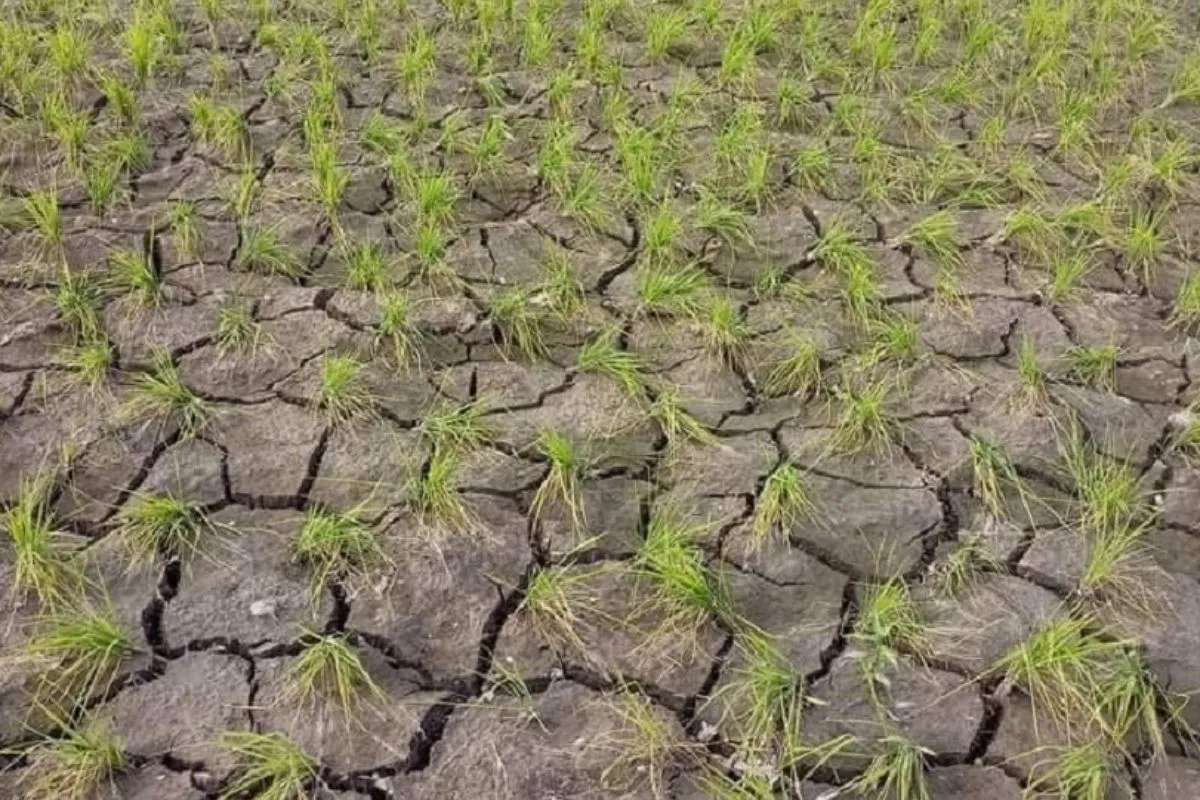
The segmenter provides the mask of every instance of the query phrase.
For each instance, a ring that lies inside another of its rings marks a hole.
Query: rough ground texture
[[[1119,100],[1091,110],[1083,152],[1066,140],[1066,112],[1038,109],[1045,85],[1008,104],[993,85],[950,91],[965,46],[956,19],[970,3],[927,3],[949,19],[935,53],[917,60],[911,4],[869,3],[900,29],[900,63],[841,102],[871,57],[851,45],[863,11],[853,3],[519,3],[512,17],[488,3],[229,3],[214,21],[193,1],[89,4],[0,3],[14,30],[0,50],[0,507],[16,509],[32,475],[47,479],[39,502],[88,580],[85,590],[138,644],[106,691],[79,699],[70,720],[103,722],[119,737],[130,765],[96,796],[215,799],[241,767],[218,742],[223,731],[281,732],[320,762],[313,796],[386,798],[877,797],[858,780],[889,736],[920,746],[930,799],[1008,800],[1054,787],[1037,779],[1069,740],[994,664],[1049,622],[1081,614],[1104,636],[1126,638],[1156,687],[1164,745],[1116,747],[1109,796],[1164,800],[1200,797],[1200,701],[1166,711],[1200,689],[1200,473],[1194,324],[1178,307],[1193,275],[1200,210],[1192,191],[1197,161],[1109,192],[1103,167],[1129,160],[1135,174],[1172,141],[1195,154],[1198,97],[1170,94],[1185,51],[1173,38],[1118,72]],[[40,667],[25,657],[49,612],[17,579],[17,546],[7,534],[0,546],[5,622],[0,628],[0,797],[20,796],[36,752],[64,732],[37,712],[30,694]],[[806,700],[801,736],[811,746],[853,736],[846,751],[770,763],[776,746],[752,749],[745,733],[756,642],[767,641]],[[1139,531],[1114,583],[1096,582],[1089,498],[1065,456],[1073,447],[1130,478],[1122,520]],[[349,641],[379,690],[349,712],[297,700],[288,678],[315,630]],[[348,514],[374,534],[385,557],[318,584],[294,548],[308,514]],[[132,506],[152,495],[182,499],[208,519],[198,552],[132,560],[122,528]],[[446,454],[426,420],[469,403],[487,430],[480,442],[455,450],[448,486],[462,517],[422,506],[417,489]],[[683,520],[679,551],[720,604],[687,606],[646,553],[658,519]],[[925,631],[919,641],[871,640],[865,621],[874,587],[902,586]],[[538,497],[551,475],[543,432],[562,433],[585,459],[571,504]],[[1018,207],[1083,218],[1096,199],[1104,220],[1061,224],[1045,248],[1020,240],[1007,221]],[[205,413],[202,425],[183,426],[176,407],[146,408],[146,380],[168,366]],[[842,416],[871,386],[881,387],[885,434],[850,447]],[[53,73],[55,12],[89,40],[87,69],[69,80]],[[147,151],[121,168],[109,202],[83,177],[114,158],[104,144],[134,131]],[[782,464],[796,470],[811,507],[771,518],[768,486]],[[953,255],[936,253],[906,232],[938,209],[953,209]],[[811,385],[779,385],[775,366],[797,352],[797,334],[814,345],[819,378]],[[570,575],[565,627],[529,597],[540,574]],[[1137,204],[1156,209],[1161,243],[1148,259],[1122,239]],[[337,201],[321,205],[309,154],[321,136],[334,144]],[[127,28],[157,12],[151,74],[136,82]],[[750,47],[751,73],[735,71],[741,17],[765,7],[774,33]],[[854,295],[854,273],[819,247],[842,230],[869,267],[870,291]],[[631,387],[580,358],[598,341],[638,360]],[[414,185],[441,174],[455,187],[449,215],[433,219]],[[337,414],[328,371],[331,357],[353,358],[352,407]],[[992,494],[971,446],[991,442],[1013,466]],[[640,697],[665,744],[648,751],[629,721],[629,696]],[[1006,46],[1019,50],[1022,2],[992,4]],[[686,270],[697,290],[654,297],[646,277]],[[61,216],[52,236],[29,213],[37,192],[52,192]],[[702,213],[709,191],[744,221],[729,235]],[[133,121],[99,87],[105,74],[134,86]],[[659,52],[646,43],[651,19],[676,14],[684,21]],[[601,203],[592,219],[569,202],[591,168]],[[554,184],[554,127],[565,120],[569,187]],[[403,296],[411,358],[399,359],[389,313]],[[659,410],[673,396],[702,435],[672,430]],[[230,113],[232,138],[203,123],[200,95]],[[1080,349],[1116,345],[1101,375],[1081,368]],[[961,587],[945,577],[965,546],[980,551]],[[423,34],[435,53],[429,71],[404,69]],[[58,132],[74,113],[87,132],[76,155]],[[496,162],[481,162],[477,142],[502,123]],[[731,153],[719,139],[748,108],[751,122]],[[768,156],[762,186],[746,188],[751,150]],[[1196,25],[1183,9],[1162,23],[1186,42]],[[1123,30],[1154,4],[1114,3]],[[862,667],[880,645],[891,658],[875,683]],[[66,295],[86,284],[91,311],[73,317]],[[252,248],[266,230],[282,251],[273,262]],[[798,82],[794,119],[780,101],[784,78]],[[803,154],[820,145],[829,163],[805,173]],[[365,243],[379,259],[374,273],[353,262]],[[635,174],[643,158],[658,165],[643,192]],[[1043,375],[1032,382],[1023,355],[1032,346]],[[1088,268],[1056,288],[1077,253]],[[481,34],[486,7],[501,16],[490,38]],[[81,369],[83,354],[108,356],[99,369]],[[1080,9],[1068,29],[1100,25]]]

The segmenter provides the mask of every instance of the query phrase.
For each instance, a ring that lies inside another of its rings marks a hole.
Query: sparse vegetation
[[[296,742],[257,726],[222,738],[228,764],[196,785],[220,800],[382,790],[364,764],[308,740],[317,698],[371,735],[377,658],[441,695],[402,767],[416,770],[451,705],[450,738],[493,710],[520,718],[480,761],[473,740],[447,771],[531,758],[497,793],[538,795],[526,778],[548,774],[615,794],[686,794],[693,778],[718,799],[796,794],[806,777],[873,800],[924,800],[926,770],[952,757],[909,721],[900,679],[912,667],[958,664],[933,622],[963,611],[980,633],[1051,591],[1064,606],[963,686],[994,692],[1011,724],[1009,691],[1033,698],[1032,767],[1021,766],[1026,794],[1098,799],[1153,756],[1189,742],[1181,698],[1197,693],[1193,620],[1167,613],[1198,571],[1188,552],[1192,479],[1200,454],[1193,341],[1200,328],[1200,271],[1196,271],[1200,79],[1194,7],[1151,0],[848,0],[582,0],[328,0],[135,0],[13,0],[0,18],[0,575],[9,600],[2,700],[29,704],[4,763],[30,798],[102,796],[150,763],[195,764],[174,729],[164,752],[124,754],[138,732],[101,725],[153,681],[188,679],[179,663],[223,649],[285,660]],[[609,739],[616,763],[606,772],[529,743],[538,722],[553,736],[558,697],[587,685],[612,699],[611,737],[590,717],[583,739]],[[807,738],[802,719],[823,702],[864,708],[880,727],[868,737]],[[804,610],[827,608],[839,627],[813,653],[776,597],[803,591]],[[284,642],[287,588],[304,577],[325,625]],[[242,523],[288,526],[283,558]],[[550,652],[529,663],[509,627],[524,624]],[[999,761],[998,744],[979,736],[962,771]],[[824,694],[847,658],[867,680]],[[373,606],[385,599],[405,614],[401,630]]]

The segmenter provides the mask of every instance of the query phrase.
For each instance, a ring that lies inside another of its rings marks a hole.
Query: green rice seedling
[[[540,179],[550,190],[555,197],[562,198],[567,193],[570,182],[570,170],[573,161],[576,135],[573,121],[566,115],[555,115],[549,122],[537,155],[537,172]]]
[[[109,210],[115,201],[121,185],[122,171],[121,166],[114,162],[97,159],[88,164],[83,175],[84,190],[90,206],[95,214],[102,216]]]
[[[734,193],[740,201],[758,211],[770,200],[772,194],[771,177],[771,169],[774,159],[774,153],[766,142],[751,146],[745,158],[745,165],[740,184]]]
[[[302,704],[319,699],[328,699],[348,713],[357,707],[365,698],[383,699],[383,691],[371,677],[361,656],[343,633],[324,634],[306,629],[300,639],[303,649],[287,669],[285,697]]]
[[[196,394],[184,383],[174,362],[167,351],[159,351],[154,354],[152,370],[137,374],[128,399],[121,411],[128,419],[147,419],[164,425],[169,422],[176,424],[184,437],[192,437],[200,433],[211,420],[212,410],[208,402]]]
[[[245,302],[231,301],[221,305],[217,312],[217,324],[213,336],[213,340],[219,355],[244,354],[255,352],[263,340],[263,327],[254,317],[253,308]]]
[[[1095,602],[1105,603],[1120,610],[1131,610],[1150,615],[1155,609],[1155,598],[1148,586],[1148,578],[1154,570],[1153,562],[1143,541],[1146,528],[1129,524],[1096,531],[1090,538],[1088,555],[1079,580],[1080,594]]]
[[[1045,290],[1048,297],[1053,301],[1061,302],[1076,296],[1079,282],[1093,270],[1093,264],[1087,251],[1080,249],[1071,249],[1064,253],[1055,253],[1050,259],[1051,274]]]
[[[99,305],[101,298],[101,292],[95,281],[83,274],[74,273],[64,264],[61,269],[61,277],[54,295],[54,303],[63,324],[73,335],[76,341],[80,343],[94,342],[102,339],[103,324],[100,316]]]
[[[337,149],[335,143],[322,141],[310,145],[311,183],[310,188],[313,200],[321,206],[327,220],[335,223],[350,179],[349,171],[337,163]]]
[[[967,316],[972,314],[971,300],[963,288],[956,267],[943,265],[936,274],[933,288],[934,300],[940,305],[953,311],[957,311]]]
[[[92,394],[98,394],[103,391],[111,375],[115,360],[115,353],[111,343],[103,338],[90,341],[84,341],[66,350],[62,357],[62,363]]]
[[[277,732],[225,731],[220,734],[218,744],[233,757],[238,765],[231,780],[226,783],[218,795],[218,800],[235,800],[252,795],[261,800],[295,800],[307,796],[318,781],[318,762],[298,745]]]
[[[788,354],[776,362],[763,385],[764,392],[771,396],[793,396],[808,397],[819,391],[823,385],[823,377],[819,346],[813,338],[805,333],[793,333],[789,338],[787,349]]]
[[[857,388],[848,383],[837,392],[843,407],[836,421],[831,440],[831,445],[836,452],[853,453],[869,448],[888,449],[897,433],[898,424],[887,408],[887,399],[890,388],[888,384],[881,380]]]
[[[675,766],[691,764],[700,757],[702,750],[697,744],[689,742],[672,729],[643,694],[632,689],[625,689],[614,702],[614,710],[621,721],[621,729],[610,733],[608,745],[617,751],[616,756],[600,775],[600,784],[607,790],[632,793],[640,783],[657,800],[665,799],[669,771]]]
[[[1004,499],[1008,491],[1015,491],[1019,496],[1024,497],[1024,485],[1011,459],[1001,446],[979,435],[971,435],[967,442],[972,478],[972,492],[992,516],[1001,517],[1005,510]]]
[[[320,372],[320,382],[312,402],[313,407],[321,411],[332,424],[342,424],[355,417],[368,416],[373,412],[375,401],[364,381],[362,373],[364,363],[353,356],[327,353],[322,357]]]
[[[25,798],[60,798],[64,800],[84,800],[102,793],[106,787],[113,788],[115,779],[128,768],[128,761],[122,740],[104,725],[93,720],[84,720],[81,724],[63,725],[60,734],[39,742],[27,753],[28,765],[16,783]]]
[[[900,734],[888,734],[879,740],[880,752],[872,758],[863,772],[850,783],[854,791],[869,797],[893,800],[929,800],[930,796],[925,776],[926,761],[935,753]]]
[[[912,224],[901,236],[901,241],[938,263],[956,265],[961,262],[961,243],[959,237],[957,219],[950,209],[942,209]]]
[[[1072,377],[1085,384],[1110,392],[1115,390],[1117,362],[1120,356],[1120,349],[1113,341],[1104,345],[1092,346],[1081,345],[1070,348],[1066,354],[1070,367]]]
[[[205,540],[211,537],[216,531],[205,510],[170,494],[147,494],[135,498],[121,508],[116,517],[114,533],[128,554],[132,566],[152,563],[160,558],[167,559],[176,558],[191,560],[203,552],[207,544]]]
[[[476,180],[483,176],[496,176],[502,174],[509,163],[505,150],[506,144],[513,136],[503,117],[499,115],[491,115],[481,129],[479,136],[471,150],[471,157],[473,169],[473,176]]]
[[[463,503],[461,496],[456,487],[460,458],[458,452],[451,448],[435,447],[423,472],[409,483],[409,494],[413,505],[425,524],[442,526],[452,531],[465,532],[472,527],[472,518]]]
[[[583,531],[587,524],[582,492],[582,482],[590,461],[568,437],[554,430],[539,431],[535,444],[536,449],[547,461],[547,470],[533,495],[530,506],[530,516],[535,525],[549,506],[555,506],[565,513],[573,530],[577,532]]]
[[[108,270],[107,282],[114,292],[126,295],[137,305],[142,306],[157,305],[162,296],[163,288],[162,280],[147,250],[120,249],[110,253],[107,260]]]
[[[187,200],[174,200],[169,206],[167,227],[171,234],[174,247],[183,255],[195,258],[199,256],[201,237],[201,232],[198,215],[195,204]]]
[[[243,228],[237,255],[237,262],[242,268],[287,277],[297,277],[304,266],[280,238],[277,231],[273,228],[250,225]]]
[[[792,461],[783,461],[775,467],[766,478],[755,502],[755,509],[750,528],[751,546],[756,549],[760,548],[773,536],[777,536],[784,541],[788,541],[793,527],[802,520],[814,518],[818,510],[805,485],[801,471]]]
[[[1180,707],[1172,697],[1163,692],[1156,679],[1135,649],[1125,649],[1111,661],[1098,687],[1093,710],[1112,746],[1125,751],[1131,741],[1147,745],[1153,755],[1162,755],[1165,750],[1164,723],[1187,726],[1179,717]],[[1165,713],[1160,712],[1160,697]]]
[[[244,164],[238,173],[237,178],[227,183],[223,190],[227,195],[225,199],[228,206],[238,221],[244,225],[248,225],[259,197],[261,186],[257,169],[251,164]]]
[[[477,448],[491,441],[495,431],[486,418],[485,408],[476,402],[459,405],[446,405],[435,408],[426,414],[419,427],[420,433],[435,449],[450,452],[466,452]]]
[[[379,298],[381,317],[376,329],[376,342],[388,344],[396,369],[404,370],[420,363],[422,350],[422,335],[413,318],[411,301],[408,293],[402,289],[388,289]]]
[[[347,242],[342,245],[342,259],[345,270],[345,282],[348,288],[378,292],[385,289],[389,281],[389,263],[383,248],[376,242],[367,241],[353,244]]]
[[[698,321],[700,326],[703,345],[709,355],[724,364],[737,368],[745,364],[747,347],[751,334],[750,327],[743,317],[741,309],[726,295],[713,295],[705,304]]]
[[[57,143],[67,167],[75,171],[81,163],[85,144],[88,140],[91,124],[90,114],[84,110],[76,111],[62,91],[53,91],[43,100],[40,107],[41,117],[44,123]]]
[[[599,568],[582,569],[568,566],[538,567],[531,576],[517,613],[526,620],[537,635],[553,647],[583,651],[587,648],[580,632],[583,621],[582,610],[594,605],[594,598],[588,588],[588,582],[598,574]]]
[[[735,641],[742,664],[734,673],[727,687],[720,692],[728,695],[728,706],[734,735],[740,740],[741,749],[752,754],[788,751],[799,745],[804,705],[804,679],[769,636],[754,629],[738,636]]]
[[[1066,727],[1089,723],[1098,686],[1110,662],[1126,648],[1124,643],[1103,637],[1095,632],[1095,620],[1086,614],[1058,618],[1033,631],[1025,640],[1013,646],[1000,656],[992,670],[1002,678],[1002,689],[1019,688],[1029,696],[1035,708]]]
[[[633,568],[640,585],[649,587],[649,596],[642,601],[638,612],[657,615],[655,635],[685,643],[692,642],[699,627],[711,619],[726,620],[731,616],[730,600],[727,589],[717,575],[710,573],[698,544],[707,531],[706,526],[684,520],[671,509],[658,508],[651,514],[646,533],[635,554]]]
[[[376,110],[363,121],[359,135],[361,142],[366,149],[380,156],[389,157],[395,154],[403,154],[409,143],[409,133],[402,125],[391,121],[380,112]],[[405,174],[408,170],[402,170]]]
[[[1112,755],[1099,742],[1087,742],[1068,746],[1060,750],[1051,765],[1040,764],[1030,782],[1029,790],[1043,796],[1052,796],[1074,800],[1103,800],[1111,796],[1110,791],[1116,784],[1120,768]]]
[[[26,217],[36,230],[43,244],[48,250],[57,251],[63,244],[63,225],[57,189],[51,188],[46,190],[34,190],[21,200],[21,204]]]
[[[591,161],[584,161],[579,164],[560,199],[563,213],[574,221],[592,231],[598,231],[609,221],[611,214],[606,198],[608,190],[604,181],[604,173],[598,165]]]
[[[422,24],[410,27],[404,42],[404,46],[397,59],[397,68],[401,85],[404,87],[410,101],[415,105],[421,105],[437,70],[436,59],[437,46],[434,38]]]
[[[1200,324],[1200,271],[1190,271],[1182,281],[1177,292],[1170,320],[1171,324],[1177,326],[1194,327]]]
[[[1074,486],[1079,504],[1080,522],[1086,530],[1099,534],[1137,523],[1149,513],[1147,498],[1141,488],[1138,474],[1130,463],[1116,460],[1095,452],[1084,443],[1080,434],[1076,432],[1059,448]]]
[[[1119,234],[1113,218],[1113,210],[1096,199],[1069,203],[1058,212],[1055,223],[1063,236],[1072,240],[1076,245],[1101,243],[1112,239]]]
[[[79,575],[70,558],[71,544],[67,536],[58,529],[49,503],[53,476],[47,473],[36,473],[21,477],[16,498],[0,515],[0,528],[6,535],[11,547],[11,591],[17,601],[33,596],[43,608],[59,605],[78,587]]]
[[[1176,72],[1171,84],[1171,90],[1162,105],[1167,106],[1180,102],[1193,103],[1200,103],[1200,52],[1192,52],[1185,57]]]
[[[635,292],[638,298],[641,312],[650,315],[685,317],[696,317],[700,315],[704,306],[704,298],[710,293],[710,281],[703,271],[693,266],[680,266],[666,265],[658,268],[646,267],[637,270],[635,274]]]
[[[1002,570],[1005,564],[984,543],[980,535],[976,534],[964,539],[950,552],[946,559],[934,568],[934,576],[938,591],[945,596],[953,596],[972,585],[978,576],[984,573]]]
[[[1016,365],[1020,384],[1016,391],[1015,401],[1018,407],[1027,410],[1037,410],[1045,407],[1049,401],[1048,386],[1048,378],[1039,358],[1035,342],[1026,334],[1020,339],[1016,355],[1017,359]]]
[[[450,225],[453,221],[455,207],[461,196],[454,176],[449,173],[418,174],[413,180],[410,190],[416,209],[418,224]]]
[[[711,800],[773,800],[776,796],[773,778],[769,775],[748,772],[738,775],[734,775],[715,767],[708,767],[700,780],[700,787]]]
[[[728,246],[735,248],[740,245],[753,245],[754,237],[746,214],[734,205],[725,201],[713,191],[702,189],[696,207],[695,226],[700,230],[717,237]]]
[[[658,424],[669,445],[673,445],[688,441],[706,444],[715,443],[715,438],[706,426],[687,411],[679,389],[674,384],[663,384],[659,388],[649,410],[649,414]]]
[[[844,275],[848,274],[857,268],[873,268],[870,256],[849,223],[841,217],[831,220],[822,232],[817,243],[809,253],[810,257],[833,272]]]
[[[754,46],[749,38],[736,32],[725,41],[718,73],[718,82],[720,86],[736,89],[748,89],[753,83],[757,70],[758,61]]]
[[[793,77],[784,74],[777,83],[775,94],[775,111],[774,120],[777,125],[785,129],[798,130],[809,124],[813,117],[813,94],[810,87]]]
[[[155,68],[161,57],[161,41],[154,17],[143,13],[135,12],[126,29],[122,44],[125,58],[139,86],[144,85],[153,75]]]
[[[70,84],[76,79],[82,76],[87,69],[91,54],[91,43],[86,33],[69,23],[54,26],[53,33],[47,36],[45,43],[47,57],[57,76],[65,83]]]
[[[903,366],[912,364],[918,359],[920,345],[918,323],[914,318],[901,314],[886,314],[872,319],[868,322],[869,343],[863,355],[866,363],[871,365],[886,361],[891,361]]]
[[[647,53],[652,60],[663,60],[684,35],[689,23],[689,14],[683,8],[668,8],[649,14],[646,19],[645,38]]]
[[[643,205],[653,203],[669,166],[668,156],[652,131],[632,124],[623,122],[616,127],[616,150],[627,194],[634,204]]]
[[[371,571],[389,562],[378,533],[363,519],[359,507],[340,513],[318,507],[308,511],[291,549],[294,560],[310,570],[309,593],[310,599],[315,605],[327,587],[334,583],[364,580]]]
[[[585,289],[572,262],[570,251],[563,248],[549,246],[542,264],[543,278],[539,285],[535,296],[557,317],[560,322],[569,324],[585,307]]]
[[[920,659],[929,652],[930,627],[922,617],[913,599],[908,586],[901,578],[894,577],[867,587],[861,602],[858,621],[850,637],[860,650],[859,664],[873,702],[880,706],[879,688],[887,686],[887,671],[898,666],[901,653]]]
[[[1171,138],[1145,165],[1145,180],[1150,187],[1162,191],[1168,198],[1175,200],[1192,181],[1193,168],[1197,165],[1197,157],[1193,150],[1193,144],[1184,138]]]
[[[1138,210],[1133,212],[1125,232],[1123,246],[1125,258],[1131,267],[1140,271],[1147,281],[1150,275],[1161,259],[1167,244],[1163,230],[1164,224],[1162,217],[1155,212]]]
[[[680,236],[683,232],[683,222],[674,205],[664,201],[657,206],[646,221],[644,226],[645,230],[640,262],[651,269],[674,263]]]
[[[791,165],[791,175],[797,186],[805,192],[818,192],[828,187],[833,177],[833,157],[828,143],[818,141],[808,144],[798,152]]]
[[[39,630],[24,644],[24,656],[34,663],[44,666],[33,694],[37,702],[54,713],[103,694],[111,685],[123,663],[138,652],[134,639],[117,621],[115,609],[110,606],[98,607],[75,603],[49,613],[39,620]]]
[[[1007,215],[1001,235],[1003,241],[1014,243],[1020,252],[1045,264],[1053,252],[1057,249],[1061,233],[1056,221],[1040,210],[1032,206],[1024,205]]]
[[[621,349],[618,331],[607,331],[589,341],[582,346],[577,354],[576,367],[581,372],[602,375],[616,382],[628,395],[639,399],[643,397],[646,383],[644,362],[637,354]]]
[[[447,234],[440,225],[430,222],[424,222],[417,229],[414,246],[416,266],[414,272],[415,277],[433,289],[446,288],[455,289],[462,283],[451,266],[446,263],[446,255],[449,242]]]
[[[542,306],[538,303],[539,297],[517,288],[504,291],[494,299],[490,308],[490,318],[499,336],[504,354],[509,357],[517,353],[530,360],[546,357],[549,353],[546,337],[546,315]]]

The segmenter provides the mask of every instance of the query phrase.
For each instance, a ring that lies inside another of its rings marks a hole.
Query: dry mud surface
[[[120,739],[127,765],[93,795],[151,799],[222,797],[243,766],[219,741],[223,731],[280,732],[319,762],[312,796],[349,798],[886,797],[861,783],[869,762],[898,737],[919,749],[929,799],[1013,800],[1025,796],[1167,800],[1200,797],[1200,702],[1185,702],[1200,686],[1200,464],[1181,442],[1198,395],[1192,329],[1171,317],[1191,270],[1200,211],[1189,193],[1196,162],[1184,165],[1178,194],[1148,183],[1137,197],[1165,210],[1171,234],[1146,270],[1119,247],[1086,240],[1090,268],[1065,294],[1048,290],[1049,268],[1006,234],[1006,219],[1031,198],[1004,185],[984,208],[954,201],[958,184],[867,200],[856,138],[836,121],[837,80],[804,80],[804,118],[784,125],[774,115],[782,75],[804,76],[792,22],[758,56],[755,77],[726,86],[722,47],[740,18],[730,3],[710,33],[692,23],[659,59],[646,54],[645,15],[686,6],[617,7],[599,35],[615,72],[578,67],[567,92],[554,81],[573,59],[585,14],[574,1],[553,5],[551,52],[533,65],[523,5],[494,44],[488,96],[467,65],[478,21],[472,5],[414,2],[362,22],[356,4],[278,4],[267,22],[236,2],[213,24],[190,2],[169,3],[180,41],[136,94],[148,157],[122,173],[112,204],[98,212],[59,143],[39,126],[38,100],[0,92],[0,190],[13,209],[39,190],[58,193],[61,241],[50,244],[32,223],[6,222],[0,246],[0,508],[16,509],[32,475],[47,476],[41,503],[86,579],[85,601],[108,612],[136,644],[109,682],[54,723],[37,713],[31,693],[42,665],[23,657],[48,622],[47,605],[18,584],[15,544],[0,544],[6,623],[0,636],[0,797],[22,796],[40,748],[71,724],[100,721]],[[1061,752],[1094,734],[1095,724],[1068,731],[995,664],[1043,627],[1071,617],[1107,641],[1122,640],[1152,687],[1153,727],[1109,744],[1108,784],[1087,795],[1038,781]],[[1056,146],[1056,126],[1016,114],[1005,138],[983,153],[984,108],[942,99],[920,127],[899,112],[908,91],[953,69],[935,61],[861,94],[895,170],[948,151],[981,163],[1026,158],[1040,177],[1036,205],[1055,213],[1097,197],[1098,174]],[[703,183],[722,170],[718,134],[757,95],[769,164],[761,197],[733,201],[749,227],[728,241],[695,223]],[[299,702],[289,682],[315,631],[349,643],[377,688],[345,712],[323,696]],[[451,176],[459,194],[435,266],[418,263],[419,208],[386,146],[365,142],[381,120],[409,138],[390,147],[418,171]],[[376,537],[381,557],[318,584],[294,543],[315,512],[346,515]],[[698,80],[649,203],[627,196],[630,165],[614,126],[654,126],[685,79]],[[206,521],[198,552],[130,555],[129,509],[161,495],[184,501]],[[571,216],[546,178],[546,131],[565,113],[576,165],[596,164],[607,210],[592,227]],[[1071,453],[1129,479],[1113,519],[1137,529],[1110,582],[1095,578],[1097,501],[1069,467]],[[333,215],[314,198],[305,125],[322,69],[337,75],[326,119],[345,186]],[[803,694],[800,755],[782,756],[786,709],[748,740],[762,641],[785,679],[769,702]],[[1164,52],[1121,104],[1090,120],[1099,140],[1166,96],[1178,58]],[[817,244],[840,228],[867,257],[875,283],[863,318]],[[83,15],[92,70],[130,77],[121,31],[135,13],[120,2],[107,24]],[[191,428],[175,413],[145,414],[145,383],[165,362],[207,413]],[[552,474],[543,432],[563,434],[585,461],[574,473],[578,511],[538,495]],[[645,546],[665,518],[688,534],[671,554],[716,602],[690,601]],[[398,79],[398,62],[419,21],[435,42],[436,62],[419,105]],[[883,440],[847,447],[840,421],[865,387],[882,387]],[[707,287],[673,307],[651,308],[643,278],[665,264],[691,267]],[[90,126],[87,143],[130,127],[89,77],[66,93]],[[943,263],[903,234],[938,208],[954,208],[957,256]],[[796,348],[794,333],[816,344],[821,385],[776,392],[771,372]],[[447,455],[427,421],[470,403],[487,434]],[[191,98],[199,92],[230,108],[242,127],[232,148],[202,137]],[[875,630],[879,586],[892,587],[919,619],[915,638]],[[640,382],[631,387],[580,360],[597,340],[636,357]],[[384,315],[403,292],[418,356],[399,365]],[[771,517],[771,476],[794,469],[811,506]],[[459,517],[419,503],[414,487],[446,464]],[[503,165],[481,174],[470,153],[492,117],[504,120]],[[246,259],[249,238],[270,229],[293,262],[287,275]],[[68,318],[61,299],[71,280],[95,285],[93,331]],[[1195,102],[1163,105],[1152,119],[1195,148]],[[971,446],[986,440],[1005,454],[1012,469],[989,495]],[[818,141],[830,144],[831,166],[820,186],[806,186],[792,164]],[[328,384],[330,358],[353,358],[352,407],[338,414]],[[350,271],[347,244],[370,243],[382,254],[382,274],[366,280]],[[662,197],[683,221],[663,253],[649,252]],[[569,263],[568,314],[558,315],[545,264]],[[230,308],[247,311],[255,341],[230,345],[222,321]],[[1098,378],[1078,367],[1079,352],[1116,345],[1111,370]],[[672,431],[659,413],[667,396],[708,434]],[[94,386],[79,375],[82,346],[110,355]],[[148,284],[113,278],[116,252],[141,260]],[[533,606],[530,588],[555,575],[563,605]],[[178,200],[193,204],[195,242],[170,221]],[[911,319],[912,342],[891,349],[881,326]],[[1032,388],[1020,350],[1035,346],[1043,383]],[[240,179],[254,190],[244,215],[230,205]],[[518,335],[526,322],[538,333],[532,358]],[[819,747],[849,734],[854,743],[827,757]],[[832,28],[849,37],[857,9]]]

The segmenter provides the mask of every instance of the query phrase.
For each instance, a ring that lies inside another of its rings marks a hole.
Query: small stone
[[[275,601],[271,599],[265,600],[258,600],[251,603],[250,608],[250,614],[255,617],[274,616],[276,611],[276,606]]]

